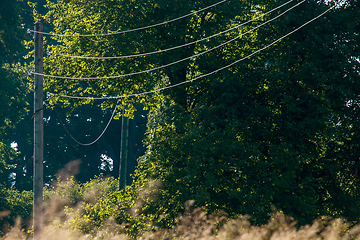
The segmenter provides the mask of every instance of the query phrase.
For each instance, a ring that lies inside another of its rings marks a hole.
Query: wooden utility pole
[[[33,237],[37,240],[41,238],[41,234],[43,223],[43,146],[44,148],[43,133],[43,76],[35,74],[34,81],[34,150],[34,165],[33,188],[34,195],[33,202]],[[35,73],[43,74],[43,24],[40,22],[35,22],[35,36],[34,40],[35,48],[34,59],[35,69]]]
[[[129,118],[124,116],[125,114],[125,110],[123,111],[122,122],[121,138],[120,151],[120,157],[119,176],[119,190],[125,189],[126,183],[126,171],[127,167],[128,151],[128,138],[129,128],[128,130],[129,122]]]

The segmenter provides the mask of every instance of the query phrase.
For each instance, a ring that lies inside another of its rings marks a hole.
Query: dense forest
[[[53,199],[67,199],[60,202],[70,220],[65,220],[63,215],[49,221],[86,234],[96,235],[108,220],[113,218],[123,233],[136,238],[145,232],[172,228],[179,223],[179,215],[189,213],[190,209],[201,209],[207,217],[223,212],[228,219],[246,215],[253,226],[269,223],[276,212],[292,217],[300,227],[324,216],[344,219],[353,225],[359,223],[360,209],[360,145],[360,113],[359,109],[360,83],[360,8],[357,0],[334,1],[292,0],[288,1],[206,0],[193,1],[177,0],[168,1],[148,0],[62,0],[26,2],[25,1],[0,1],[0,100],[0,213],[3,235],[14,224],[16,215],[23,217],[23,228],[31,214],[33,175],[33,79],[35,74],[33,61],[34,49],[33,37],[34,21],[41,21],[44,26],[44,81],[44,204],[50,206]],[[118,191],[122,115],[130,119],[129,132],[127,187]]]

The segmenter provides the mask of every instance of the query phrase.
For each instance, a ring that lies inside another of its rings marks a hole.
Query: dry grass
[[[360,228],[357,226],[350,228],[348,223],[346,223],[340,219],[334,219],[324,218],[314,221],[312,225],[308,225],[298,228],[295,223],[291,218],[280,213],[275,214],[268,224],[261,226],[252,226],[247,217],[240,217],[236,219],[230,219],[226,218],[225,214],[221,214],[213,216],[206,216],[204,212],[199,209],[195,209],[192,213],[185,216],[180,217],[180,223],[176,228],[169,230],[159,230],[156,232],[146,234],[139,239],[148,240],[187,239],[206,240],[213,240],[217,239],[226,240],[291,240],[303,240],[307,239],[316,240],[324,239],[328,240],[349,239],[360,239]]]
[[[256,226],[251,224],[248,216],[243,216],[236,218],[228,218],[226,213],[221,211],[208,216],[202,208],[191,209],[193,201],[188,201],[185,205],[185,213],[178,217],[178,224],[170,229],[164,229],[144,226],[146,227],[137,238],[141,240],[168,240],[172,239],[195,240],[213,240],[217,239],[226,240],[316,240],[324,239],[329,240],[360,240],[360,225],[353,226],[341,219],[331,219],[326,217],[315,220],[311,225],[298,227],[291,217],[285,216],[280,213],[276,213],[265,226]],[[72,228],[71,224],[75,221],[83,221],[81,215],[72,215],[66,214],[67,206],[71,206],[72,202],[70,196],[62,197],[58,195],[51,195],[50,200],[46,202],[45,221],[45,225],[41,239],[50,240],[130,240],[131,238],[124,233],[124,229],[129,226],[125,224],[117,224],[114,218],[110,217],[105,223],[95,229],[91,229],[92,234],[85,234]],[[15,226],[4,236],[0,239],[7,240],[24,240],[33,238],[31,232],[21,228],[22,222],[20,218],[16,221]],[[94,198],[100,195],[104,188],[99,188],[99,186],[104,186],[101,181],[95,181],[95,184],[84,193],[85,202]],[[140,209],[145,204],[144,199],[152,199],[153,192],[149,186],[147,190],[142,192],[145,196],[141,196],[139,201],[135,206]],[[76,189],[74,184],[63,185],[71,188],[58,188],[57,191],[68,193],[72,189]],[[79,202],[72,206],[72,210],[80,212],[83,211],[83,203]],[[133,209],[129,209],[128,212],[138,212]],[[0,213],[0,217],[9,213]],[[152,184],[155,189],[157,184]],[[74,216],[80,217],[71,219]]]
[[[159,229],[154,232],[147,232],[138,238],[142,240],[168,240],[172,239],[203,240],[227,239],[238,240],[303,240],[307,239],[316,240],[324,239],[329,240],[335,240],[342,239],[347,240],[354,239],[360,239],[360,226],[349,227],[349,224],[340,219],[334,219],[324,218],[314,221],[312,225],[308,225],[298,228],[295,223],[291,218],[278,213],[272,218],[268,224],[261,226],[254,226],[250,224],[247,217],[241,217],[234,219],[228,219],[225,213],[221,212],[208,217],[200,207],[191,212],[187,212],[183,215],[179,217],[179,224],[171,229]],[[96,236],[85,235],[77,231],[71,230],[65,227],[60,227],[56,225],[56,220],[44,228],[42,239],[51,240],[88,240],[92,239],[97,240],[128,240],[129,238],[123,234],[119,234],[119,229],[121,225],[116,224],[114,220],[110,219],[106,225],[98,232]],[[20,228],[20,219],[18,222],[2,239],[13,240],[19,240],[32,239],[32,236]]]

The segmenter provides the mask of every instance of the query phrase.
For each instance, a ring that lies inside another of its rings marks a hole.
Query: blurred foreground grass
[[[145,212],[146,204],[155,200],[157,186],[156,182],[131,189],[125,193],[117,191],[117,181],[111,178],[106,179],[96,178],[85,184],[79,184],[72,179],[58,185],[53,189],[48,189],[44,191],[45,223],[42,239],[49,240],[66,240],[79,239],[114,240],[139,239],[143,240],[198,239],[266,240],[302,240],[309,239],[313,240],[324,239],[334,240],[341,239],[360,239],[360,225],[352,225],[341,219],[332,219],[327,217],[319,218],[309,225],[299,227],[291,218],[278,212],[273,215],[267,224],[260,226],[252,225],[246,215],[235,218],[229,218],[225,212],[220,211],[209,216],[202,208],[192,208],[194,201],[188,201],[185,205],[185,211],[177,217],[176,224],[170,228],[162,228],[153,221],[154,215]],[[22,220],[19,216],[13,226],[6,229],[2,226],[4,234],[0,239],[15,240],[32,239],[30,219]],[[7,215],[10,211],[0,212],[0,219]]]
[[[317,219],[313,224],[297,228],[294,223],[287,217],[279,213],[274,216],[268,224],[261,226],[252,226],[245,216],[235,219],[228,219],[224,216],[216,216],[206,217],[206,214],[199,209],[196,209],[190,214],[179,217],[180,222],[177,226],[171,229],[158,229],[154,232],[148,232],[138,237],[138,239],[145,240],[187,239],[212,240],[218,239],[251,240],[301,240],[310,239],[314,240],[323,239],[329,240],[346,239],[360,239],[360,230],[359,226],[349,227],[349,225],[340,219]],[[116,229],[118,225],[109,221],[108,225],[105,227],[94,236],[88,235],[75,230],[71,230],[50,225],[45,228],[42,239],[51,240],[73,240],[77,239],[86,240],[91,239],[102,240],[126,240],[131,238],[124,234],[118,234]],[[19,240],[32,239],[32,235],[26,234],[20,227],[19,223],[1,239],[14,240]]]

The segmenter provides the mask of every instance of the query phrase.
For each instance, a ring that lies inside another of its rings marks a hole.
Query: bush
[[[222,239],[239,239],[246,240],[261,239],[265,240],[306,239],[360,239],[360,226],[352,226],[341,219],[321,218],[315,220],[313,224],[300,227],[292,218],[279,213],[274,213],[268,223],[261,226],[252,225],[248,216],[229,217],[224,211],[216,211],[208,215],[203,208],[194,208],[194,200],[187,201],[184,208],[184,212],[177,217],[173,223],[177,223],[170,227],[162,228],[159,223],[163,220],[169,224],[171,221],[166,221],[166,216],[159,213],[163,210],[153,208],[157,206],[155,201],[158,194],[158,183],[150,181],[146,182],[138,180],[124,191],[118,191],[118,179],[97,177],[84,184],[78,183],[72,178],[65,182],[57,184],[56,188],[44,190],[44,199],[46,225],[43,235],[43,239],[51,240],[64,239],[94,239],[113,240],[136,239],[146,240],[177,239],[205,239],[209,240]],[[12,213],[1,221],[3,227],[7,218],[8,226],[15,223],[14,227],[2,239],[15,240],[29,239],[30,235],[24,231],[24,222],[13,220],[17,213],[25,219],[31,215],[32,193],[23,191],[1,189],[1,209],[11,209]]]
[[[20,223],[24,228],[26,221],[30,219],[31,213],[32,212],[33,196],[32,191],[25,191],[19,192],[21,191],[6,188],[0,185],[0,227],[1,225],[0,231],[0,235],[4,234],[9,230],[11,226],[14,226],[17,217],[20,217],[22,219]]]
[[[148,182],[136,181],[124,191],[118,191],[118,181],[112,177],[108,178],[97,177],[83,184],[76,182],[72,177],[65,182],[56,184],[54,188],[45,190],[44,194],[47,224],[52,224],[59,228],[64,228],[78,231],[84,234],[88,234],[95,236],[106,229],[111,228],[112,233],[125,233],[134,238],[148,231],[155,229],[155,215],[149,209],[155,197],[157,187],[156,183],[150,181]],[[113,228],[114,224],[118,227]]]

